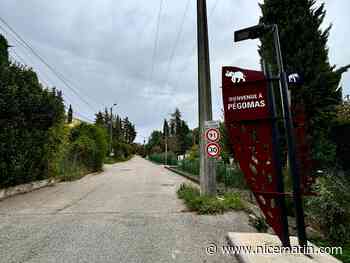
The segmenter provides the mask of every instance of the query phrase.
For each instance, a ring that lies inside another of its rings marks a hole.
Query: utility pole
[[[110,152],[110,156],[112,156],[113,148],[112,148],[113,132],[113,107],[117,105],[118,104],[113,104],[110,108],[110,146],[109,148]]]
[[[168,141],[167,143],[168,139],[168,135],[166,133],[165,136],[165,165],[167,165],[167,145]]]
[[[209,49],[208,32],[207,19],[206,0],[197,0],[197,31],[198,53],[198,93],[199,115],[200,152],[200,186],[202,195],[216,195],[216,179],[215,160],[208,157],[205,148],[206,144],[204,127],[205,121],[212,120],[212,110],[211,95],[210,74]]]

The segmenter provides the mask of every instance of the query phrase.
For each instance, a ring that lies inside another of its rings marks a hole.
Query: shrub
[[[90,171],[97,171],[102,170],[103,165],[107,152],[107,136],[103,129],[95,125],[85,124],[87,123],[82,123],[78,126],[74,127],[71,131],[69,139],[70,145],[70,156],[77,155],[78,160]]]
[[[113,146],[113,150],[114,154],[113,159],[118,160],[128,159],[134,153],[134,149],[132,145],[122,142],[114,142]]]
[[[167,165],[177,165],[177,157],[175,153],[171,152],[167,152],[167,156],[165,153],[158,153],[150,155],[149,158],[152,161],[161,164],[165,164],[165,160],[167,160]]]
[[[319,178],[316,188],[318,195],[309,199],[307,203],[307,211],[310,218],[320,226],[327,239],[337,243],[338,241],[343,243],[350,240],[350,224],[349,220],[350,216],[350,187],[349,180],[344,176],[336,175],[326,175]]]

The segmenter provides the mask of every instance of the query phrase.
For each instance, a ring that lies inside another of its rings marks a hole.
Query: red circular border
[[[219,144],[215,142],[210,142],[212,143],[208,143],[206,146],[206,152],[207,156],[211,158],[215,158],[219,157],[219,156],[221,152],[221,148]],[[208,148],[210,145],[214,145],[217,146],[218,150],[218,152],[215,156],[214,154],[213,156],[208,153]]]
[[[206,141],[207,140],[210,142],[218,142],[221,138],[220,130],[217,128],[208,128],[205,134]],[[215,139],[214,141],[209,139],[208,137],[208,133],[213,130],[214,130],[218,133],[218,137],[216,141]]]

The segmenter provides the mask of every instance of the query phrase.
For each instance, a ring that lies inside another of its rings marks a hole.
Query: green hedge
[[[8,63],[6,54],[5,56],[0,56],[0,167],[0,188],[7,187],[47,178],[51,175],[50,162],[57,152],[60,144],[60,140],[51,136],[56,132],[63,128],[64,113],[64,106],[62,98],[62,94],[54,89],[50,90],[43,88],[39,82],[36,73],[26,67]],[[5,54],[7,46],[5,38],[0,38],[4,45],[0,45],[0,53]]]
[[[176,154],[172,152],[168,152],[167,155],[165,153],[153,154],[149,156],[149,160],[150,160],[157,163],[161,164],[165,164],[165,160],[167,160],[167,165],[177,165],[178,163],[177,159],[177,155]]]
[[[66,126],[65,133],[61,136],[64,138],[60,148],[60,151],[56,158],[52,161],[57,168],[57,175],[59,179],[68,181],[77,179],[88,173],[100,171],[102,170],[107,151],[107,135],[103,129],[95,125],[81,123],[80,125],[70,129]]]

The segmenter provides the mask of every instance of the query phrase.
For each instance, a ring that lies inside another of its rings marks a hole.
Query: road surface
[[[78,181],[62,183],[33,192],[13,197],[0,202],[0,263],[21,262],[32,263],[36,262],[89,263],[99,262],[103,263],[136,262],[236,262],[236,258],[219,254],[209,256],[204,248],[213,242],[219,246],[226,244],[225,236],[228,231],[250,232],[254,231],[247,223],[247,216],[243,213],[235,212],[217,216],[200,216],[187,212],[181,200],[176,197],[176,189],[185,179],[138,156],[127,162],[106,166],[103,173],[87,176]]]

